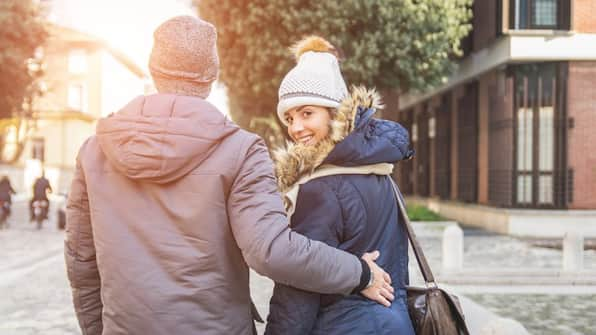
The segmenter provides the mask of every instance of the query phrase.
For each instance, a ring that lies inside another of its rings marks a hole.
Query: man
[[[12,199],[12,195],[16,193],[11,184],[9,179],[6,175],[1,177],[0,184],[0,202],[6,211],[6,217],[10,216],[11,210]]]
[[[148,334],[254,334],[254,326],[249,287],[249,267],[277,281],[310,291],[346,294],[356,291],[387,305],[393,298],[388,276],[374,264],[372,254],[363,255],[364,262],[351,255],[306,238],[289,230],[281,198],[277,191],[272,164],[264,143],[258,136],[242,130],[204,100],[217,76],[219,63],[216,48],[216,30],[211,24],[189,16],[182,16],[166,21],[154,32],[154,43],[149,66],[158,94],[136,98],[117,113],[99,121],[96,133],[81,147],[67,206],[67,238],[65,244],[65,255],[75,308],[83,334]]]
[[[45,178],[45,171],[42,171],[42,175],[35,180],[33,187],[33,197],[30,201],[29,205],[30,211],[30,221],[33,221],[34,217],[34,213],[33,204],[36,201],[45,201],[46,203],[44,218],[46,218],[49,211],[49,201],[47,196],[47,192],[52,193],[52,189],[48,179]]]

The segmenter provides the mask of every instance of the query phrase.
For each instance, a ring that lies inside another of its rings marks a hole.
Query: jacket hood
[[[148,96],[141,96],[134,99],[118,112],[98,121],[96,133],[100,147],[110,163],[120,172],[132,179],[149,181],[157,183],[166,183],[179,179],[198,166],[207,158],[224,138],[240,129],[213,106],[201,98],[168,94],[155,94]]]
[[[380,96],[374,89],[367,89],[363,87],[352,87],[350,96],[343,100],[330,126],[330,133],[328,137],[314,145],[309,146],[297,143],[288,143],[286,148],[278,149],[273,153],[276,164],[276,173],[280,190],[283,194],[297,181],[303,176],[311,173],[322,164],[331,164],[341,166],[356,166],[383,163],[392,163],[409,158],[414,154],[410,147],[408,131],[397,123],[391,121],[371,118],[376,111],[383,108]]]

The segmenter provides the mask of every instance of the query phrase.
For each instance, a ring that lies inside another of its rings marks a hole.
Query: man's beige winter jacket
[[[358,258],[290,231],[273,173],[273,167],[265,143],[255,135],[240,129],[211,105],[199,98],[160,94],[135,98],[119,112],[99,121],[96,135],[87,140],[80,150],[67,207],[67,233],[65,255],[75,308],[83,334],[165,334],[251,334],[253,330],[249,284],[249,266],[276,281],[311,291],[348,294],[361,283],[362,265]]]

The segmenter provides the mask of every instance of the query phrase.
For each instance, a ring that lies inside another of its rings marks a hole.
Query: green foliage
[[[406,210],[411,221],[444,221],[445,219],[436,213],[423,206],[417,205],[413,205],[411,206],[407,206]]]
[[[39,74],[41,68],[34,57],[35,49],[43,43],[47,35],[43,23],[40,18],[37,6],[33,0],[1,0],[0,6],[0,119],[11,118],[15,112],[20,112],[23,104],[35,94],[32,85],[35,79]]]
[[[247,127],[252,117],[259,116],[272,117],[275,113],[278,87],[283,77],[295,63],[288,48],[304,36],[314,34],[322,35],[345,53],[345,60],[342,64],[342,70],[349,84],[363,84],[383,90],[394,89],[400,91],[424,89],[442,82],[453,68],[453,57],[461,54],[460,41],[470,31],[471,0],[256,0],[196,0],[201,17],[215,24],[218,30],[218,42],[222,68],[220,79],[228,88],[233,118],[241,125]]]

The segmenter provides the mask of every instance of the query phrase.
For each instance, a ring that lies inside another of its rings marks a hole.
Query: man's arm
[[[311,239],[323,242],[332,247],[339,248],[343,227],[341,206],[334,191],[326,183],[315,180],[302,186],[298,197],[296,210],[292,222],[292,229],[297,232]],[[270,303],[270,313],[267,319],[266,335],[279,335],[284,334],[291,335],[310,334],[315,324],[319,311],[321,298],[320,294],[306,291],[276,283]]]
[[[258,272],[280,283],[309,291],[324,293],[349,294],[357,287],[364,288],[371,276],[363,275],[363,268],[368,269],[356,256],[328,246],[323,243],[311,240],[291,230],[288,226],[286,215],[273,173],[273,166],[266,147],[263,141],[255,137],[248,140],[238,157],[239,172],[232,187],[228,201],[228,210],[232,231],[247,263]],[[383,274],[375,275],[375,285],[382,286]],[[383,271],[373,267],[374,271]]]
[[[91,224],[85,177],[78,157],[75,174],[72,182],[67,204],[66,236],[64,252],[68,276],[72,290],[74,307],[83,335],[100,335],[103,329],[102,320],[102,311],[103,307],[100,295],[100,278],[97,266]]]

